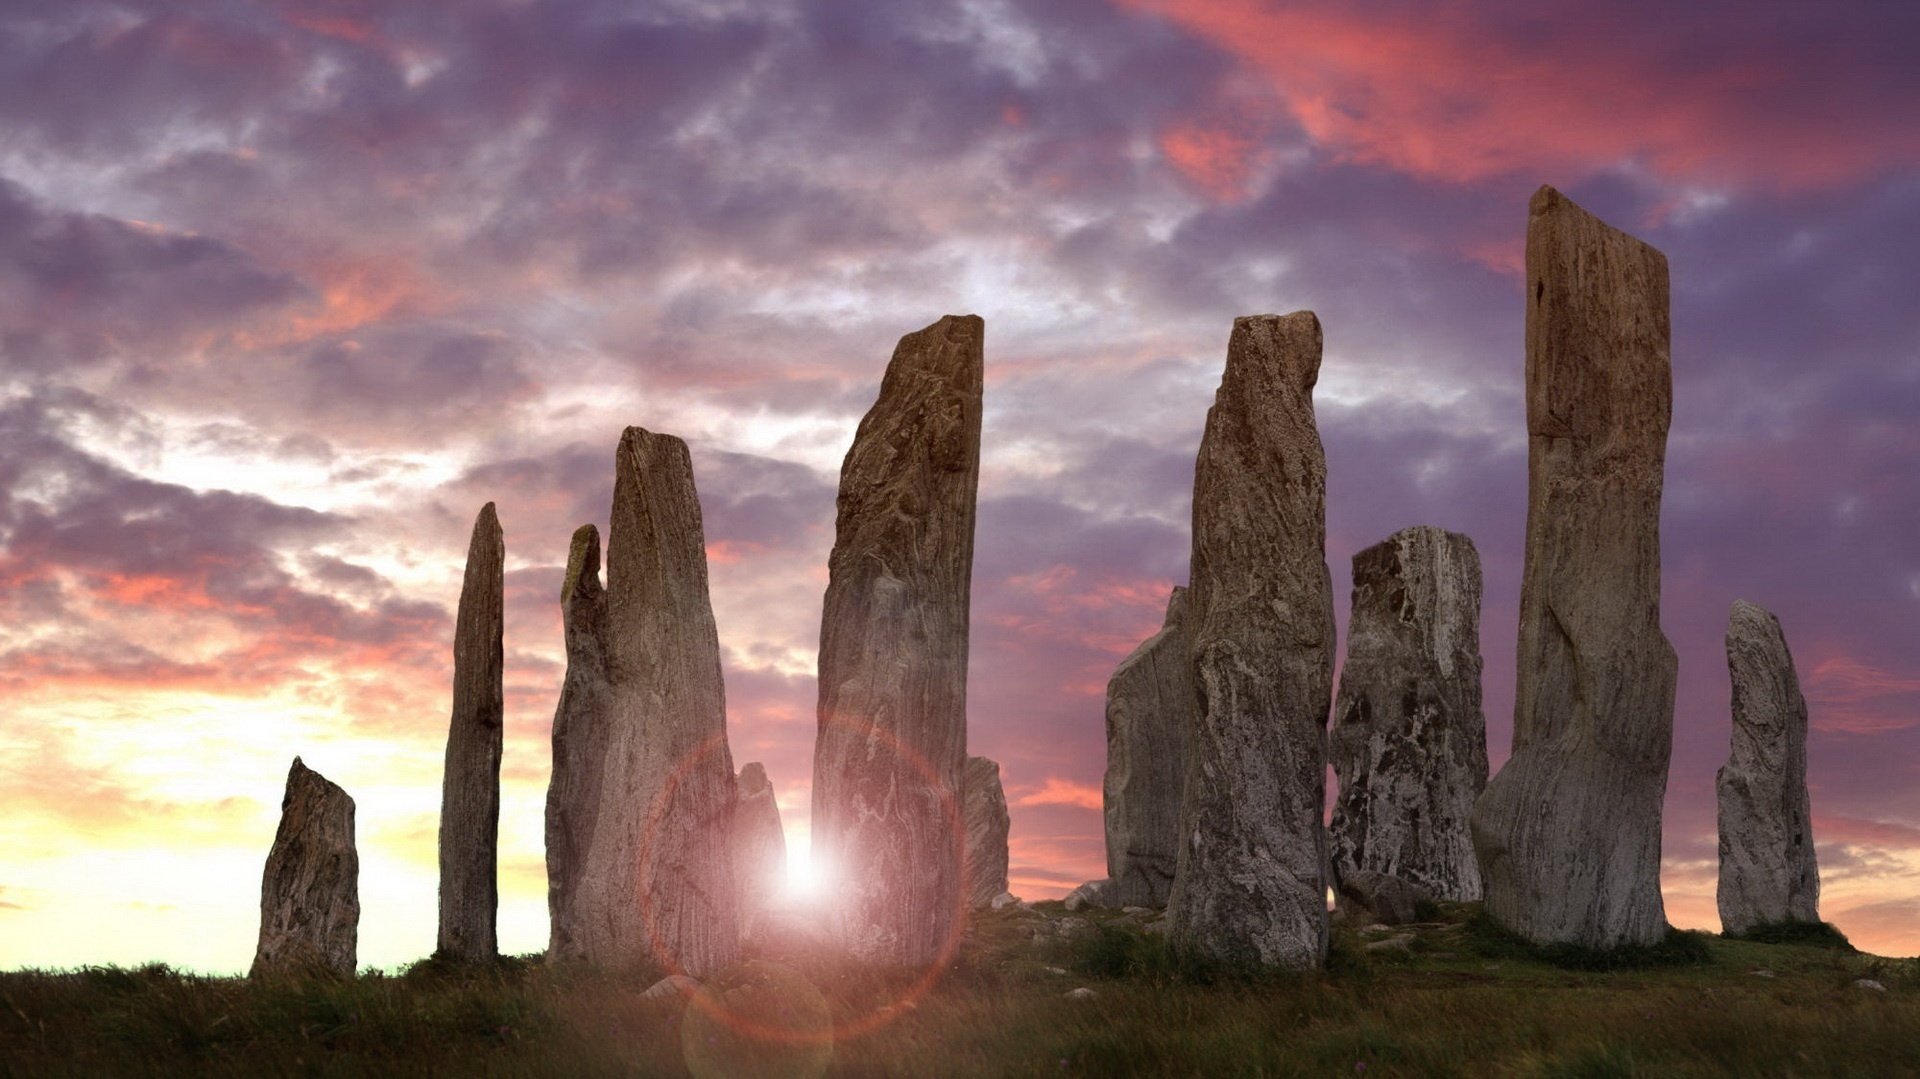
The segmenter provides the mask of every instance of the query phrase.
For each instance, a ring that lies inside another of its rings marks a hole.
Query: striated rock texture
[[[710,605],[702,523],[688,449],[681,439],[629,426],[618,447],[605,591],[598,585],[596,533],[585,527],[575,534],[562,598],[569,667],[554,725],[554,774],[548,800],[551,956],[618,969],[651,963],[702,978],[737,958],[739,923],[733,844],[736,785],[726,737],[724,697],[716,628]]]
[[[1122,906],[1164,907],[1170,895],[1178,859],[1179,817],[1187,758],[1187,740],[1194,721],[1195,695],[1187,622],[1188,590],[1176,586],[1170,595],[1163,627],[1122,661],[1108,682],[1106,700],[1107,766],[1103,787],[1107,865],[1117,901]]]
[[[263,875],[259,937],[250,978],[323,974],[350,978],[356,970],[357,926],[360,911],[357,891],[358,861],[354,835],[355,804],[345,791],[308,768],[296,756],[289,773],[282,805],[282,815]]]
[[[736,778],[736,800],[733,825],[733,845],[736,884],[740,894],[740,913],[743,929],[771,906],[786,881],[787,854],[783,828],[774,790],[762,763],[752,762],[743,766]]]
[[[1474,802],[1487,783],[1488,772],[1479,647],[1480,565],[1469,537],[1425,526],[1405,529],[1354,556],[1347,657],[1342,670],[1328,750],[1340,787],[1328,832],[1333,871],[1340,880],[1357,871],[1384,873],[1418,885],[1435,897],[1457,901],[1479,900],[1482,889],[1469,826]]]
[[[491,962],[496,956],[497,842],[503,727],[503,622],[504,540],[493,502],[481,509],[472,532],[455,629],[453,705],[445,758],[439,840],[439,916],[436,956],[460,962]]]
[[[1813,841],[1806,775],[1807,708],[1800,690],[1794,664],[1777,617],[1757,605],[1738,600],[1732,607],[1726,645],[1732,684],[1732,742],[1730,758],[1717,774],[1720,866],[1717,901],[1724,932],[1737,935],[1760,926],[1791,922],[1818,922],[1819,877]]]
[[[1666,930],[1659,881],[1661,811],[1671,749],[1676,659],[1659,623],[1660,577],[1659,518],[1671,394],[1668,266],[1661,252],[1601,222],[1549,187],[1540,189],[1531,202],[1527,244],[1526,394],[1529,437],[1529,500],[1522,591],[1512,756],[1476,805],[1473,826],[1488,915],[1528,941],[1605,948],[1658,941]]]
[[[1334,626],[1330,576],[1325,560],[1325,465],[1311,400],[1322,353],[1322,328],[1313,313],[1236,318],[1220,388],[1208,417],[1195,468],[1190,621],[1197,704],[1184,791],[1177,870],[1169,904],[1169,941],[1176,949],[1233,962],[1303,969],[1323,965],[1328,946],[1323,811]]]
[[[990,758],[969,756],[966,761],[962,784],[966,859],[966,905],[973,909],[987,907],[1008,889],[1008,876],[1010,817],[1000,776],[1000,766]]]
[[[899,341],[875,404],[863,419],[842,468],[836,534],[822,619],[813,808],[814,841],[845,890],[837,930],[853,956],[880,964],[924,964],[935,959],[955,934],[965,887],[960,797],[965,745],[969,605],[982,409],[984,323],[978,316],[950,316]]]

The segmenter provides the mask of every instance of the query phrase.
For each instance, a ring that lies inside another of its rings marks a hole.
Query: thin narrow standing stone
[[[969,908],[976,909],[990,906],[993,900],[1008,890],[1008,877],[1010,817],[997,762],[984,757],[970,756],[966,760],[963,782],[966,843],[966,901]]]
[[[1169,941],[1176,949],[1228,962],[1299,969],[1323,966],[1328,946],[1323,810],[1334,626],[1330,575],[1325,560],[1325,464],[1311,401],[1322,354],[1322,328],[1313,313],[1236,318],[1222,382],[1209,414],[1196,465],[1191,589],[1193,662],[1198,704],[1184,789],[1178,869],[1169,904]]]
[[[550,906],[556,912],[551,941],[555,957],[615,969],[655,966],[703,978],[738,958],[739,904],[733,862],[734,773],[726,736],[724,695],[716,627],[710,602],[702,520],[687,446],[676,437],[628,427],[617,450],[606,591],[598,588],[595,533],[583,528],[575,534],[563,596],[570,668],[555,722],[555,774],[547,802],[549,833],[563,842],[549,860]]]
[[[841,886],[836,931],[854,957],[877,963],[915,966],[933,961],[954,941],[964,889],[961,784],[965,756],[969,602],[982,412],[984,322],[978,316],[950,316],[899,341],[876,401],[863,419],[842,468],[836,534],[822,619],[813,813],[816,843]]]
[[[1779,619],[1757,605],[1738,600],[1732,607],[1726,645],[1732,684],[1732,740],[1729,761],[1717,774],[1720,866],[1717,903],[1725,934],[1745,933],[1757,927],[1793,922],[1818,923],[1819,881],[1806,780],[1807,709]]]
[[[1480,877],[1471,839],[1470,813],[1488,777],[1479,644],[1480,564],[1470,538],[1425,525],[1406,529],[1353,556],[1352,607],[1329,753],[1340,786],[1329,830],[1333,869],[1338,880],[1359,870],[1380,873],[1419,885],[1435,898],[1470,902],[1481,898]]]
[[[481,509],[472,532],[455,630],[453,705],[445,758],[439,841],[439,923],[437,956],[461,962],[491,962],[496,958],[497,842],[503,727],[503,622],[504,540],[493,502]]]
[[[263,875],[260,926],[256,954],[248,977],[301,976],[320,973],[349,978],[355,973],[359,905],[357,891],[358,861],[354,835],[355,802],[340,788],[308,768],[296,756],[289,772],[282,804],[282,815]]]
[[[1512,755],[1476,806],[1473,827],[1489,916],[1528,941],[1604,949],[1659,941],[1667,929],[1659,885],[1661,814],[1671,750],[1676,658],[1659,625],[1660,577],[1659,520],[1671,393],[1668,266],[1660,251],[1601,222],[1550,187],[1532,197],[1527,243],[1526,393],[1529,440],[1529,494]]]
[[[1112,897],[1116,905],[1156,908],[1166,906],[1178,864],[1179,823],[1187,761],[1187,743],[1195,718],[1195,693],[1188,626],[1188,589],[1175,586],[1169,597],[1163,627],[1121,662],[1108,683],[1106,695],[1107,766],[1103,786],[1106,851]]]
[[[736,779],[737,802],[734,812],[733,837],[737,884],[740,896],[740,915],[744,927],[752,924],[772,906],[786,880],[787,854],[782,823],[774,790],[762,763],[754,762],[743,765]]]

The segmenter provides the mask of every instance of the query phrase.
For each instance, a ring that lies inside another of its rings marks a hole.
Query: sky
[[[614,2],[610,0],[0,0],[0,968],[159,960],[202,971],[243,971],[254,949],[261,871],[295,754],[357,799],[363,964],[394,967],[432,950],[438,794],[450,703],[452,615],[473,515],[495,500],[508,542],[500,932],[503,951],[540,951],[547,939],[542,835],[550,724],[564,667],[558,597],[570,531],[608,516],[615,444],[629,423],[687,438],[701,495],[735,762],[765,761],[796,853],[806,848],[819,618],[838,467],[897,338],[951,312],[985,316],[987,385],[972,614],[969,751],[1000,760],[1012,813],[1012,890],[1043,899],[1102,874],[1103,685],[1186,578],[1192,463],[1235,315],[1314,309],[1326,330],[1316,408],[1329,466],[1328,549],[1343,640],[1350,555],[1412,523],[1467,532],[1484,559],[1485,712],[1494,767],[1508,755],[1525,494],[1521,269],[1527,196],[1545,182],[1665,251],[1672,265],[1674,406],[1663,518],[1664,624],[1681,657],[1662,884],[1674,924],[1716,929],[1714,772],[1729,751],[1726,613],[1742,597],[1781,616],[1810,706],[1809,777],[1826,916],[1869,951],[1920,954],[1920,124],[1920,6],[1887,3],[1159,0]]]

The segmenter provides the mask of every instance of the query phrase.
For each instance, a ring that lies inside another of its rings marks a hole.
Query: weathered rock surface
[[[1425,887],[1386,873],[1356,869],[1337,874],[1336,901],[1351,922],[1391,926],[1407,924],[1418,920],[1421,906],[1434,900],[1433,894]]]
[[[590,528],[576,533],[563,595],[569,668],[555,722],[555,774],[548,801],[548,833],[560,841],[549,856],[550,904],[555,912],[550,954],[616,969],[653,962],[701,978],[733,961],[738,955],[739,916],[733,851],[734,773],[726,738],[724,692],[705,558],[703,529],[688,447],[677,438],[629,426],[618,447],[605,591],[595,579],[596,544]]]
[[[1659,519],[1671,394],[1668,268],[1660,251],[1601,222],[1549,187],[1540,189],[1531,202],[1527,244],[1526,392],[1529,439],[1529,492],[1512,756],[1476,805],[1473,826],[1488,915],[1528,941],[1603,948],[1656,942],[1666,930],[1659,883],[1661,813],[1671,749],[1676,659],[1659,623],[1660,579]]]
[[[965,757],[969,598],[979,464],[984,322],[976,316],[950,316],[901,340],[887,369],[877,402],[862,420],[841,471],[836,536],[822,618],[818,719],[813,794],[814,842],[847,890],[837,930],[854,957],[883,964],[925,964],[953,942],[965,886],[961,780]]]
[[[1170,595],[1163,627],[1122,661],[1108,682],[1106,698],[1107,766],[1103,787],[1107,866],[1118,904],[1163,907],[1169,898],[1178,861],[1179,818],[1187,759],[1187,742],[1194,720],[1195,694],[1187,620],[1187,588],[1175,587]]]
[[[493,502],[483,506],[473,527],[455,628],[453,705],[445,756],[439,839],[439,911],[437,956],[460,962],[490,962],[496,957],[497,843],[503,728],[504,539]]]
[[[1488,780],[1479,644],[1481,574],[1477,552],[1468,537],[1425,526],[1406,529],[1354,556],[1347,655],[1342,671],[1328,746],[1339,788],[1329,830],[1332,865],[1337,879],[1361,870],[1385,873],[1419,885],[1435,896],[1456,901],[1479,900],[1482,889],[1469,826],[1473,805]]]
[[[1010,817],[997,763],[987,758],[969,756],[966,761],[962,784],[964,812],[966,860],[966,903],[971,910],[989,906],[1008,888],[1008,848]]]
[[[1784,922],[1818,922],[1819,877],[1812,834],[1806,775],[1807,707],[1799,686],[1794,664],[1777,617],[1758,606],[1741,600],[1733,605],[1725,644],[1732,681],[1732,737],[1730,758],[1717,774],[1720,865],[1717,900],[1724,933],[1733,934]]]
[[[1208,417],[1196,464],[1189,618],[1197,699],[1181,818],[1178,868],[1169,903],[1169,940],[1174,948],[1224,960],[1299,969],[1322,966],[1328,947],[1323,811],[1334,628],[1330,575],[1325,560],[1325,465],[1311,400],[1323,349],[1321,327],[1313,313],[1236,318],[1222,382]]]
[[[358,861],[354,835],[355,804],[345,791],[308,768],[296,756],[289,772],[282,805],[282,815],[263,875],[260,934],[249,977],[307,976],[319,973],[351,978],[356,969],[357,925],[360,911],[357,891]]]
[[[743,930],[753,925],[776,900],[786,881],[787,854],[782,823],[773,787],[761,762],[752,762],[742,766],[736,778],[737,799],[734,811],[733,838],[736,883],[740,894],[740,914]]]
[[[1088,881],[1077,887],[1063,897],[1063,907],[1070,912],[1076,912],[1089,907],[1110,907],[1120,905],[1115,902],[1116,893],[1113,880],[1104,878],[1098,880]]]

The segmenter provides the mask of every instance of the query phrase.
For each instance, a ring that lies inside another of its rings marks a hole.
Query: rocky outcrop
[[[1106,694],[1107,767],[1103,787],[1107,865],[1117,901],[1125,906],[1163,907],[1168,900],[1178,860],[1179,818],[1187,759],[1187,742],[1194,719],[1195,695],[1187,621],[1187,588],[1175,587],[1169,598],[1163,627],[1122,661],[1109,681]]]
[[[1813,840],[1806,774],[1807,707],[1799,686],[1794,664],[1777,617],[1758,606],[1741,600],[1733,605],[1725,641],[1732,683],[1732,738],[1730,758],[1717,774],[1720,864],[1717,901],[1724,933],[1739,934],[1759,927],[1791,922],[1817,923],[1820,882]]]
[[[861,422],[840,474],[836,537],[822,619],[812,818],[814,840],[844,888],[836,929],[852,956],[879,964],[928,964],[954,943],[964,885],[961,783],[965,757],[969,598],[979,464],[984,323],[977,316],[950,316],[898,342],[876,402]]]
[[[553,957],[618,969],[650,964],[699,977],[730,964],[738,954],[738,913],[733,850],[734,774],[728,746],[717,632],[710,604],[702,522],[688,449],[679,438],[629,427],[618,446],[605,590],[598,583],[595,533],[589,528],[576,532],[563,597],[569,668],[555,720],[555,771],[548,802],[549,866]]]
[[[1470,813],[1488,778],[1479,645],[1481,575],[1477,551],[1466,536],[1430,527],[1407,528],[1354,556],[1347,656],[1342,668],[1329,745],[1339,790],[1328,833],[1334,875],[1343,880],[1356,871],[1384,873],[1418,885],[1435,897],[1469,902],[1481,898],[1480,876],[1471,840]]]
[[[282,815],[263,875],[259,936],[249,977],[301,977],[321,974],[350,978],[356,971],[357,925],[360,911],[357,890],[358,862],[354,833],[355,804],[345,791],[308,768],[296,756],[289,772],[282,804]]]
[[[1222,382],[1208,416],[1196,464],[1189,619],[1197,701],[1181,815],[1178,867],[1169,906],[1169,943],[1178,950],[1232,962],[1300,969],[1323,965],[1328,946],[1323,811],[1334,628],[1330,575],[1325,560],[1325,464],[1311,401],[1322,352],[1321,326],[1313,313],[1236,319]]]
[[[752,762],[743,766],[736,778],[736,800],[733,825],[733,843],[736,883],[739,890],[743,930],[757,922],[760,915],[771,906],[786,882],[787,854],[783,828],[774,790],[762,763]]]
[[[1656,942],[1667,930],[1659,885],[1661,816],[1672,738],[1676,655],[1660,628],[1659,519],[1671,394],[1668,268],[1661,252],[1601,222],[1549,187],[1532,199],[1527,241],[1526,397],[1529,438],[1529,501],[1523,574],[1513,752],[1476,807],[1473,824],[1488,914],[1503,927],[1535,943],[1568,943],[1599,949]]]
[[[482,507],[473,528],[455,627],[453,705],[445,758],[439,838],[439,913],[436,956],[458,962],[492,962],[496,956],[497,844],[503,729],[504,540],[493,502]]]
[[[1010,816],[1000,776],[1000,765],[985,757],[967,757],[962,781],[966,856],[966,904],[971,909],[987,907],[1008,889],[1008,876]]]

